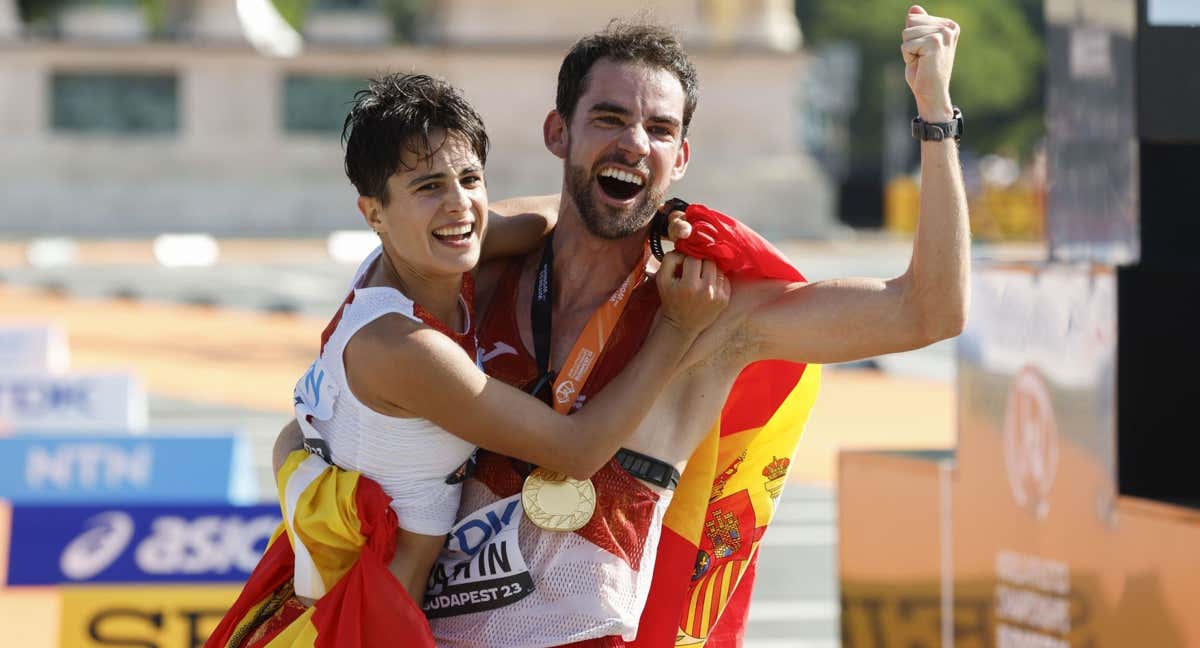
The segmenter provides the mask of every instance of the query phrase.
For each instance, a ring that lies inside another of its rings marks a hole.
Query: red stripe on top
[[[422,306],[414,302],[413,308],[415,316],[428,326],[444,334],[465,350],[472,359],[476,358],[477,341],[476,340],[473,302],[474,294],[474,279],[469,273],[463,273],[460,295],[467,310],[466,315],[469,325],[466,331],[461,334],[453,331]],[[352,289],[322,333],[321,338],[320,351],[322,355],[328,342],[343,316],[346,307],[354,302],[355,293]]]
[[[463,273],[460,295],[466,306],[468,323],[467,330],[461,334],[453,331],[419,304],[414,302],[414,315],[428,326],[444,334],[465,350],[473,360],[477,357],[477,345],[473,303],[474,291],[474,281],[471,274]]]
[[[354,301],[355,293],[352,289],[349,293],[335,314],[322,333],[319,353],[323,355],[324,349],[343,316],[345,308]]]

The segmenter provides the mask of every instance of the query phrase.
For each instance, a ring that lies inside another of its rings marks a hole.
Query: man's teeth
[[[471,224],[463,224],[465,225],[449,226],[432,231],[435,236],[458,236],[467,234],[471,232],[473,225]]]
[[[639,186],[642,186],[643,182],[642,177],[614,168],[607,168],[598,173],[602,177],[609,177]]]

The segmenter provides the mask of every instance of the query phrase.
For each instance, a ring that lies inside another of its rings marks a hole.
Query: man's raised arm
[[[804,284],[777,285],[752,298],[759,304],[747,316],[744,326],[747,355],[752,359],[775,358],[817,363],[840,362],[913,349],[957,335],[964,328],[969,299],[970,244],[967,205],[955,140],[921,142],[920,214],[910,264],[904,274],[891,280],[867,279],[840,279]],[[919,115],[926,123],[951,122],[954,116],[948,88],[960,28],[954,21],[927,15],[921,7],[914,6],[908,11],[901,48],[906,65],[906,78],[916,100]]]

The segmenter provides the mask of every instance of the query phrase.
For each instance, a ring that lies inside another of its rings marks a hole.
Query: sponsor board
[[[190,505],[166,506],[12,506],[7,584],[11,586],[36,586],[77,583],[242,582],[249,576],[282,518],[278,506]]]
[[[60,327],[51,325],[19,324],[0,325],[0,368],[8,372],[57,373],[65,371],[69,364],[69,354],[66,332]]]
[[[224,434],[197,436],[162,436],[26,435],[0,438],[0,497],[19,503],[81,503],[105,501],[138,502],[168,501],[179,502],[251,502],[255,494],[248,443],[240,437]]]
[[[141,430],[145,428],[148,415],[147,397],[141,380],[136,375],[125,373],[74,373],[63,375],[32,373],[10,373],[6,371],[0,374],[0,423],[17,430],[65,429],[84,430]]]
[[[240,593],[240,587],[226,585],[141,587],[119,586],[72,586],[62,588],[60,645],[78,648],[109,646],[136,646],[150,648],[200,648]]]

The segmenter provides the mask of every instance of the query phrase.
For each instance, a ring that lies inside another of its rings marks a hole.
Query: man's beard
[[[582,167],[568,163],[566,177],[568,195],[575,205],[582,221],[589,233],[601,238],[612,240],[620,239],[630,236],[648,224],[653,217],[665,194],[665,190],[655,192],[651,187],[653,178],[647,177],[647,187],[641,193],[637,201],[628,209],[619,209],[596,202],[590,188],[593,176]]]

